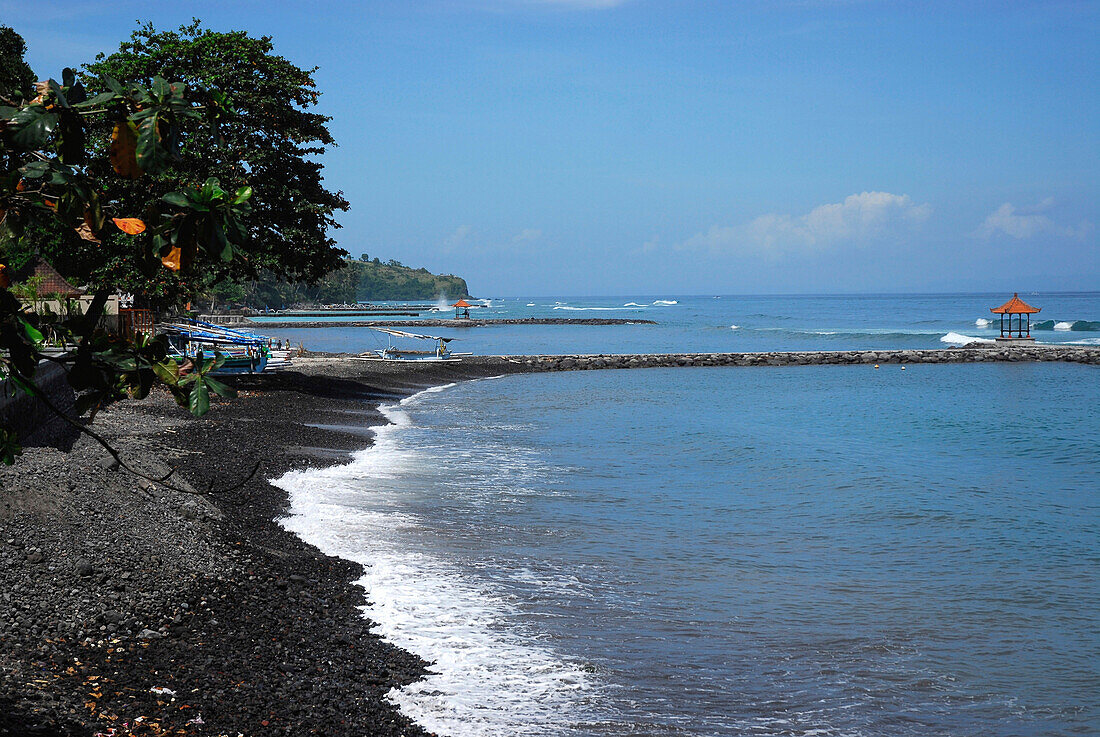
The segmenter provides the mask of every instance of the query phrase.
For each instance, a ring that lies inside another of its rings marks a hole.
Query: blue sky
[[[326,179],[353,203],[335,236],[346,250],[466,276],[475,295],[762,293],[1079,290],[1100,288],[1100,2],[920,2],[861,0],[376,0],[365,2],[133,2],[129,0],[0,0],[0,18],[27,38],[30,64],[41,77],[115,48],[141,19],[167,29],[199,16],[211,28],[272,35],[278,52],[304,66],[317,66],[322,103],[340,146],[325,155]]]

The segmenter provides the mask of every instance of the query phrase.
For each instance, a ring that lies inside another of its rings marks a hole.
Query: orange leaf
[[[112,220],[119,229],[128,234],[134,235],[142,233],[146,230],[146,225],[141,219],[135,218],[112,218]]]
[[[0,288],[8,288],[10,285],[10,279],[8,273],[8,268],[5,264],[0,264]]]
[[[109,156],[113,168],[119,175],[133,179],[141,178],[143,171],[138,164],[136,156],[137,138],[137,126],[130,121],[119,121],[112,132]]]
[[[168,255],[161,259],[164,266],[173,271],[179,271],[181,262],[181,250],[178,246],[171,249]]]

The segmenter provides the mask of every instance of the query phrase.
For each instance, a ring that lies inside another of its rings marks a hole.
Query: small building
[[[455,319],[470,319],[469,309],[471,306],[468,302],[463,299],[461,299],[452,305],[455,309]]]
[[[1018,293],[1014,293],[1014,297],[999,307],[990,308],[990,312],[1001,315],[1001,334],[997,339],[998,343],[1017,344],[1029,344],[1035,341],[1030,335],[1030,315],[1041,312],[1041,308],[1032,307],[1018,297]]]
[[[84,314],[90,306],[94,295],[90,292],[74,286],[67,280],[45,259],[38,257],[21,269],[17,270],[12,277],[12,288],[18,298],[32,310],[38,313],[52,313],[61,315]],[[120,304],[119,295],[111,295],[105,304],[101,324],[108,329],[115,329],[119,320]]]

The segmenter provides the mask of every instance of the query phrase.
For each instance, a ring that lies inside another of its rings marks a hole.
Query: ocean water
[[[847,366],[661,369],[523,375],[438,387],[386,408],[391,424],[376,429],[376,443],[335,468],[289,473],[277,482],[291,493],[292,511],[286,526],[328,552],[365,563],[370,615],[388,639],[433,661],[434,676],[390,695],[407,714],[440,735],[648,736],[805,735],[1088,735],[1100,733],[1100,379],[1096,367],[1064,364],[976,364],[972,365]]]
[[[916,348],[931,348],[994,339],[999,333],[999,317],[988,310],[1007,301],[1008,294],[954,294],[946,295],[715,296],[651,296],[520,298],[481,300],[470,314],[479,318],[522,318],[526,317],[646,319],[657,325],[579,326],[541,326],[505,325],[465,328],[431,328],[426,331],[457,338],[452,350],[486,354],[700,352]],[[1032,333],[1038,343],[1100,344],[1100,293],[1021,294],[1027,301],[1043,310],[1032,319]],[[320,329],[276,328],[271,334],[318,351],[361,352],[386,346],[387,337],[365,328],[339,327],[341,319],[333,317],[335,327]],[[453,309],[421,315],[428,318],[452,317]]]

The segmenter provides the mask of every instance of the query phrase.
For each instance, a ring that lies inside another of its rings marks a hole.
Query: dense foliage
[[[246,184],[252,187],[251,212],[241,220],[247,235],[243,258],[219,265],[213,276],[237,279],[254,278],[265,271],[287,281],[314,281],[341,265],[342,252],[329,235],[330,229],[338,227],[333,214],[349,208],[341,194],[324,188],[321,164],[312,159],[336,144],[327,128],[329,118],[311,111],[320,98],[313,77],[314,69],[302,69],[274,52],[271,37],[254,38],[241,31],[223,33],[205,29],[196,21],[175,31],[158,31],[150,24],[137,29],[119,51],[87,65],[84,81],[92,91],[99,91],[107,77],[150,83],[156,76],[180,81],[190,88],[217,90],[218,102],[233,112],[233,125],[219,127],[217,137],[195,138],[180,147],[170,169],[178,176],[198,183],[217,176],[229,190]],[[141,181],[118,188],[118,200],[128,203],[140,201],[148,187],[161,187],[159,182]],[[110,145],[108,129],[101,125],[94,144],[102,151]]]
[[[313,284],[291,283],[278,279],[271,273],[262,274],[260,279],[247,282],[219,284],[212,292],[213,298],[223,305],[278,309],[297,305],[353,303],[363,301],[394,300],[434,300],[438,298],[470,297],[465,279],[451,275],[434,275],[424,268],[413,269],[393,260],[386,262],[347,259],[342,268],[334,271]]]
[[[102,402],[120,396],[142,397],[159,381],[197,416],[207,412],[211,392],[229,395],[233,391],[208,375],[223,359],[200,355],[182,366],[169,356],[166,339],[141,336],[130,339],[107,333],[98,325],[109,294],[134,286],[147,298],[156,285],[170,283],[184,295],[212,269],[249,268],[253,215],[247,163],[226,149],[224,131],[232,131],[237,123],[224,93],[154,75],[144,83],[103,76],[92,95],[68,67],[60,79],[37,83],[31,90],[0,87],[0,377],[7,386],[49,402],[35,383],[36,368],[45,360],[63,365],[72,387],[80,393],[77,410],[93,412]],[[86,310],[71,310],[62,315],[30,310],[11,292],[7,256],[45,245],[64,245],[50,236],[62,236],[80,247],[57,255],[72,257],[65,271],[94,286],[94,296]],[[11,463],[20,449],[12,429],[0,427],[0,460]],[[187,163],[197,150],[210,152],[214,162],[198,167]],[[23,45],[1,34],[11,52],[21,57]],[[14,59],[4,58],[0,69],[21,69]],[[56,349],[46,350],[44,333],[54,336]],[[7,77],[9,85],[23,84],[18,72]],[[302,264],[291,265],[283,272],[302,273]]]

